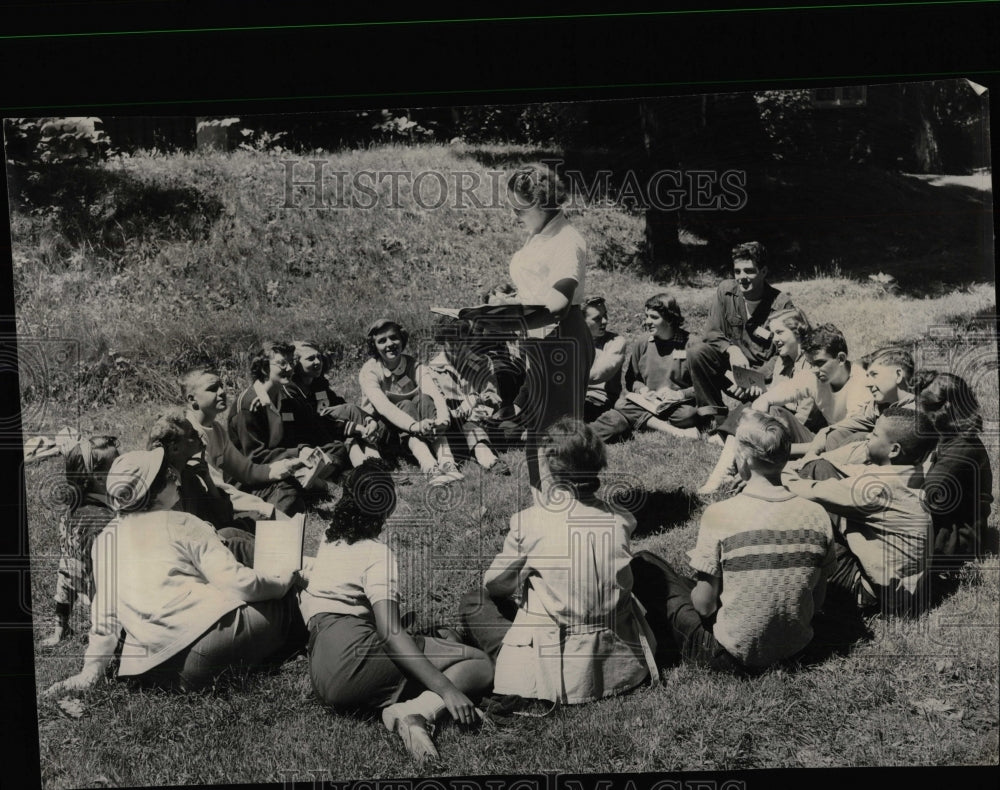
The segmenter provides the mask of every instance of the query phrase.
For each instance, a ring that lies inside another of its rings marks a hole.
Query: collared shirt
[[[484,575],[484,586],[494,597],[512,597],[521,604],[496,659],[495,692],[576,704],[627,691],[649,677],[639,637],[643,629],[633,604],[629,538],[636,525],[633,517],[598,500],[587,502],[576,500],[560,513],[537,506],[513,514],[503,548]]]
[[[326,612],[358,616],[374,623],[373,604],[382,600],[399,601],[399,575],[397,561],[390,547],[379,540],[363,539],[350,544],[340,540],[321,543],[316,556],[308,568],[308,586],[299,593],[300,608],[306,625],[315,614]]]
[[[381,416],[399,428],[404,429],[414,421],[395,404],[428,395],[434,401],[437,415],[443,422],[449,414],[445,398],[427,370],[410,355],[401,354],[402,362],[393,370],[389,370],[379,359],[371,358],[363,364],[359,372],[359,382],[361,390],[360,407],[367,413]]]
[[[561,279],[574,279],[577,284],[571,304],[582,305],[585,286],[587,259],[586,243],[561,210],[537,233],[530,236],[522,248],[512,256],[509,268],[511,279],[517,289],[519,301],[525,304],[540,304],[546,301],[548,291]]]
[[[498,386],[492,362],[488,356],[474,352],[467,346],[460,346],[451,358],[443,348],[426,363],[435,381],[448,403],[461,403],[473,397],[477,400],[484,394],[494,395],[499,402]]]
[[[771,334],[767,327],[770,317],[776,312],[793,307],[790,295],[766,283],[761,299],[753,313],[748,318],[748,307],[735,280],[724,280],[718,287],[715,300],[711,304],[704,340],[724,354],[729,345],[736,345],[743,351],[752,366],[757,367],[773,357],[776,353]]]
[[[876,585],[914,596],[920,596],[928,563],[931,541],[932,519],[924,503],[923,476],[919,467],[907,465],[857,465],[838,466],[846,478],[817,481],[799,478],[796,469],[786,468],[782,475],[782,483],[795,494],[820,504],[831,514],[843,517],[840,528],[852,553],[856,556],[869,580]]]

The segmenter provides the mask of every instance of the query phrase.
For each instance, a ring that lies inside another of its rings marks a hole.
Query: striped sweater
[[[813,591],[833,570],[835,558],[831,522],[822,507],[778,489],[773,497],[743,493],[709,506],[703,514],[695,547],[689,554],[692,569],[723,579],[720,604],[713,630],[716,640],[731,654],[750,667],[764,667],[793,655],[806,646],[813,636],[811,622],[814,611]]]

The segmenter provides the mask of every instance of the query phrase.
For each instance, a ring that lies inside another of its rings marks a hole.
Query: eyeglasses
[[[284,368],[292,369],[295,364],[284,358],[280,359],[271,359],[270,364],[280,369],[286,369]]]
[[[605,306],[606,302],[605,297],[601,296],[594,296],[585,299],[583,304],[586,306]]]

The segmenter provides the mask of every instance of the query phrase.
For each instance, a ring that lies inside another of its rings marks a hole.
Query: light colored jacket
[[[125,514],[111,524],[96,538],[92,552],[96,591],[92,606],[92,624],[85,662],[107,661],[114,652],[121,628],[126,632],[119,673],[124,676],[141,674],[164,662],[193,643],[221,617],[246,603],[280,598],[291,584],[261,574],[239,563],[217,535],[213,526],[185,512],[166,510]]]
[[[560,512],[535,506],[514,514],[502,550],[484,575],[484,585],[491,596],[517,598],[521,605],[497,658],[494,686],[496,693],[577,704],[624,692],[642,683],[650,675],[641,637],[656,646],[632,595],[632,576],[628,541],[636,522],[630,514],[613,509],[595,498],[587,503],[575,500]]]

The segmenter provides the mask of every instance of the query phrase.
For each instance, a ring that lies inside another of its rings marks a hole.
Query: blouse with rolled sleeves
[[[369,414],[380,416],[404,431],[414,421],[395,404],[426,395],[433,400],[438,417],[443,421],[449,414],[447,403],[429,371],[408,354],[401,354],[401,361],[394,370],[388,369],[381,360],[373,357],[364,363],[359,372],[359,383],[361,390],[360,408]]]
[[[586,242],[560,210],[539,232],[531,235],[522,248],[513,255],[509,267],[511,280],[517,290],[518,300],[524,304],[543,304],[550,298],[548,293],[559,280],[572,279],[577,283],[570,305],[581,306],[584,297],[587,262]],[[550,332],[550,328],[543,327],[539,330],[529,330],[529,336],[543,337]]]
[[[92,552],[96,590],[92,606],[92,622],[85,663],[105,663],[114,653],[121,629],[126,633],[118,674],[124,676],[139,675],[163,663],[193,643],[223,616],[247,603],[281,598],[289,588],[291,583],[264,576],[238,562],[210,524],[182,511],[165,510],[125,514],[114,521],[96,538]]]

